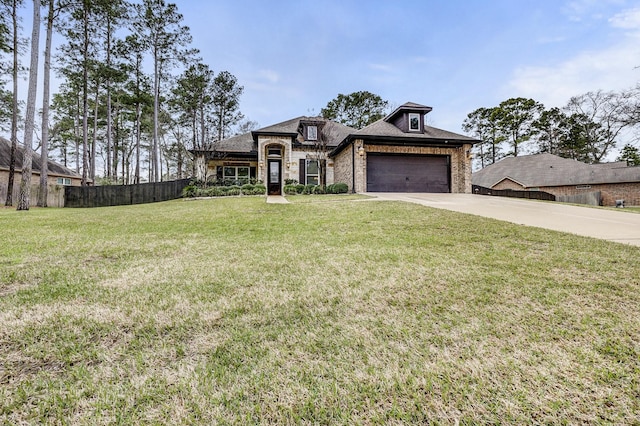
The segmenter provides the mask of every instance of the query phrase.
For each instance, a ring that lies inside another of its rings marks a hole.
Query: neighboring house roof
[[[11,142],[3,137],[0,137],[0,170],[4,170],[8,171],[10,168],[10,162]],[[75,178],[81,179],[81,176],[73,171],[53,161],[49,160],[48,163],[48,175]],[[23,154],[23,146],[18,144],[15,157],[15,168],[16,172],[21,172],[22,168]],[[39,174],[41,169],[42,161],[41,156],[37,153],[33,151],[32,162],[32,172]]]
[[[562,158],[548,153],[505,158],[472,174],[472,184],[484,187],[491,188],[505,179],[512,180],[525,188],[573,185],[640,182],[640,167],[628,167],[625,162],[605,163],[592,165],[569,159]]]

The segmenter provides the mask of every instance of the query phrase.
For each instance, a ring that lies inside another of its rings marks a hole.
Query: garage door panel
[[[367,158],[367,191],[374,192],[450,192],[448,156],[396,155],[383,155],[369,154]]]

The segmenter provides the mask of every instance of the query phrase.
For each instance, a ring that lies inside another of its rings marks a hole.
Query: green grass
[[[34,209],[28,212],[0,210],[3,243],[0,247],[0,424],[414,424],[541,423],[640,424],[640,250],[636,247],[595,240],[404,203],[370,201],[349,197],[292,197],[289,205],[266,204],[263,197],[226,198],[95,209]]]

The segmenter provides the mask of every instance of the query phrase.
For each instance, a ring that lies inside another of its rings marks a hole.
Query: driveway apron
[[[367,193],[381,200],[393,200],[410,202],[432,207],[497,219],[523,225],[537,227],[633,245],[640,246],[640,214],[578,206],[568,204],[502,197],[464,194],[388,193]]]

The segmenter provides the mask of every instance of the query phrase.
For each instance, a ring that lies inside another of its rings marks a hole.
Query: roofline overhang
[[[387,122],[391,121],[394,118],[402,113],[414,113],[412,112],[427,114],[433,110],[433,108],[428,106],[406,106],[402,105],[397,108],[385,117],[383,120]]]
[[[298,133],[292,133],[294,132],[289,133],[277,132],[270,132],[252,131],[251,133],[254,141],[257,142],[259,136],[277,136],[295,138],[298,136]]]
[[[466,144],[473,144],[481,142],[476,140],[444,139],[407,137],[369,136],[350,134],[333,150],[329,154],[330,157],[337,155],[356,139],[360,139],[369,144],[376,145],[411,146],[420,146],[458,148]]]

